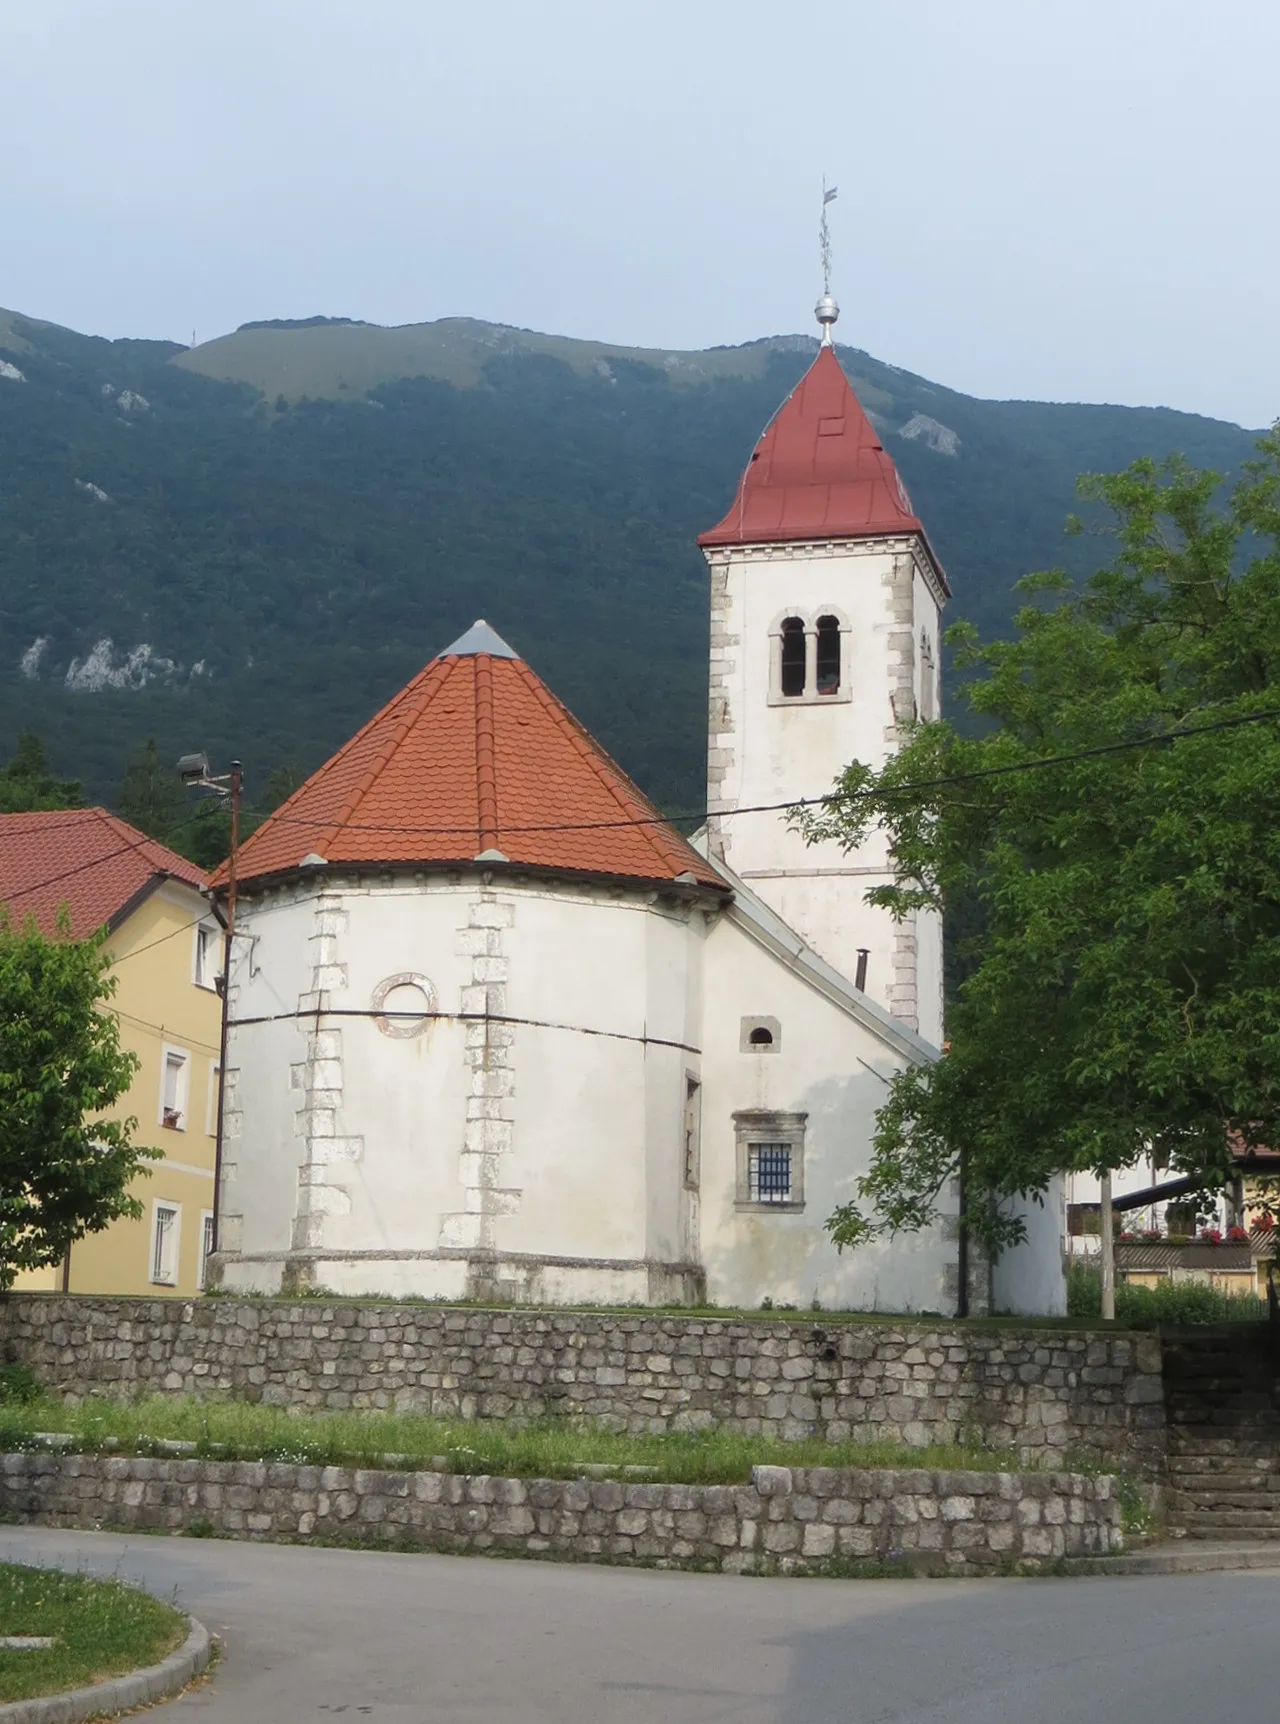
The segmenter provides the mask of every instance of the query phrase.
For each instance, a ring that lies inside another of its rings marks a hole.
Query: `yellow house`
[[[69,911],[72,937],[82,938],[104,926],[117,988],[110,1007],[119,1020],[121,1045],[138,1055],[140,1063],[129,1092],[112,1111],[119,1117],[136,1116],[134,1140],[164,1152],[131,1187],[145,1210],[141,1221],[121,1220],[74,1243],[62,1265],[21,1275],[16,1285],[26,1290],[190,1296],[202,1289],[204,1260],[212,1244],[221,1018],[222,929],[202,892],[205,877],[196,866],[100,808],[0,816],[0,899],[15,924],[32,917],[46,934],[55,932],[60,906]]]

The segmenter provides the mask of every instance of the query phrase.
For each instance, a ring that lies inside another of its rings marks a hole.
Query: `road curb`
[[[1280,1542],[1187,1542],[1160,1545],[1125,1555],[1067,1559],[1060,1566],[1060,1572],[1075,1576],[1089,1576],[1197,1574],[1262,1569],[1280,1569]]]
[[[162,1700],[179,1692],[208,1666],[213,1651],[210,1633],[195,1618],[188,1618],[189,1633],[182,1646],[160,1663],[94,1685],[0,1705],[0,1724],[82,1724],[86,1720],[113,1715]]]

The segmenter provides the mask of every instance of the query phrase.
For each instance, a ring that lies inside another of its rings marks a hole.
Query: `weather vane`
[[[831,265],[831,246],[826,207],[838,196],[838,187],[827,187],[824,175],[820,235],[820,243],[823,280],[823,293],[815,308],[815,315],[822,328],[822,346],[832,346],[832,327],[839,315],[839,308],[830,291]]]

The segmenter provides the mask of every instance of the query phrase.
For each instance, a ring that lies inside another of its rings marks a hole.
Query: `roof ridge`
[[[676,864],[674,872],[682,872],[678,864],[687,862],[686,843],[656,806],[647,797],[575,716],[523,661],[517,661],[526,674],[531,687],[548,708],[566,722],[573,743],[580,756],[589,763],[622,812],[630,813],[630,803],[635,802],[653,813],[654,825],[638,828],[651,842],[668,865]],[[673,847],[669,841],[668,835],[676,841]]]
[[[384,707],[331,759],[335,760],[349,751],[362,736],[380,721],[385,722],[403,701],[410,710],[396,725],[390,737],[374,758],[360,780],[328,824],[323,827],[316,821],[316,829],[323,834],[317,843],[326,844],[348,823],[394,757],[398,748],[460,661],[436,659],[430,661],[400,694]],[[437,665],[445,667],[445,677],[432,689],[430,699],[423,699],[430,674]]]
[[[478,854],[499,849],[496,774],[495,728],[492,679],[492,658],[488,652],[474,654],[475,736],[477,790]]]

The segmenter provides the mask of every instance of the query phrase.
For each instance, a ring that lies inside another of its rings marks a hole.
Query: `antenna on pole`
[[[824,175],[821,217],[819,234],[823,283],[823,293],[815,308],[815,315],[822,328],[821,346],[832,346],[832,328],[839,315],[839,308],[830,290],[832,259],[830,237],[827,215],[827,206],[838,196],[838,187],[828,187]]]

